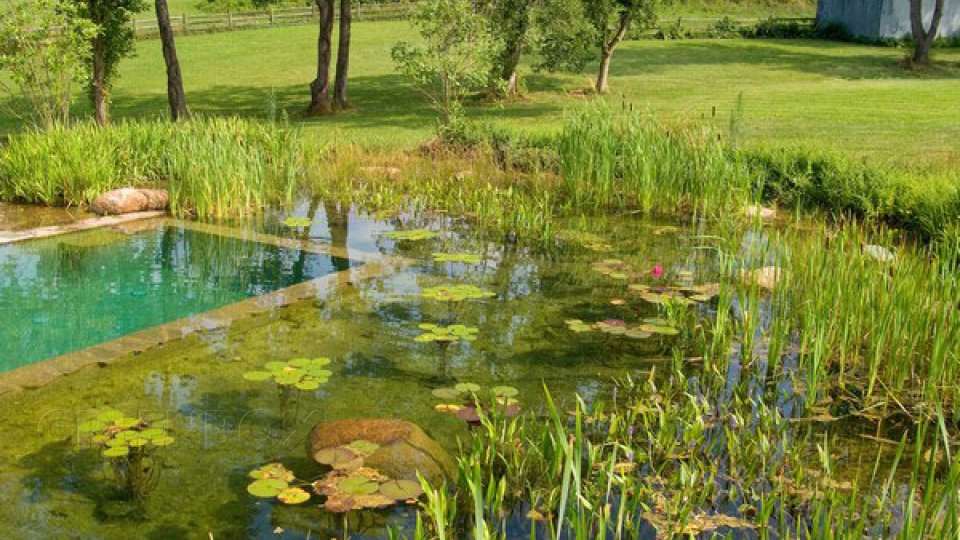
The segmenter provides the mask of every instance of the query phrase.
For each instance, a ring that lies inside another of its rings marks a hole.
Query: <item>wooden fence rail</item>
[[[171,16],[171,23],[177,35],[218,32],[253,28],[305,24],[317,21],[318,13],[315,7],[272,8],[266,11],[234,13],[186,14]],[[371,4],[355,4],[353,11],[353,20],[383,20],[403,18],[407,12],[407,5],[401,2]],[[137,38],[154,37],[159,33],[156,18],[133,18],[130,23]]]

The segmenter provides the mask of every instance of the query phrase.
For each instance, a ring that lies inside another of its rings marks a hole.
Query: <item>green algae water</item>
[[[108,365],[89,367],[32,391],[0,396],[0,521],[5,539],[163,539],[322,538],[385,539],[390,524],[409,534],[415,526],[415,508],[403,506],[342,516],[324,511],[316,501],[294,508],[247,494],[248,472],[266,463],[281,462],[305,479],[321,474],[305,450],[307,433],[319,422],[354,417],[400,418],[420,425],[452,453],[469,428],[453,416],[436,412],[432,390],[461,382],[514,386],[525,409],[543,405],[545,386],[567,411],[575,392],[588,401],[607,398],[616,377],[651,372],[685,355],[689,336],[655,335],[633,340],[618,334],[620,326],[660,316],[656,305],[627,298],[625,304],[610,301],[626,294],[615,259],[627,259],[644,282],[657,283],[660,271],[704,284],[716,280],[716,257],[704,244],[702,231],[633,219],[597,220],[587,233],[570,234],[552,251],[533,251],[477,234],[466,221],[448,217],[405,214],[379,218],[337,206],[304,203],[295,212],[313,219],[313,225],[298,230],[282,226],[280,214],[252,227],[275,235],[327,244],[348,251],[403,255],[412,263],[371,279],[354,279],[355,269],[343,274],[338,287],[318,290],[316,296],[217,328],[194,333]],[[119,500],[109,481],[109,470],[95,451],[79,443],[78,423],[91,412],[110,408],[165,422],[177,442],[159,452],[160,472],[157,488],[140,504]],[[244,374],[268,362],[320,356],[331,358],[329,383],[292,401],[269,384],[244,380]],[[242,258],[220,248],[193,253],[206,283],[233,279]],[[417,342],[421,324],[464,324],[478,329],[477,340],[441,349],[434,343]],[[473,285],[495,296],[452,304],[422,297],[423,290],[446,284]],[[296,265],[276,254],[271,283],[291,283]],[[383,232],[419,228],[435,231],[436,237],[419,241],[392,240]],[[478,257],[478,263],[435,262],[433,253],[465,253]],[[603,322],[604,331],[576,333],[570,321]],[[706,302],[695,307],[698,317],[713,316]],[[850,463],[860,459],[853,445],[847,445]],[[234,286],[236,298],[257,292]],[[252,249],[233,243],[232,250]]]
[[[84,232],[0,247],[0,372],[94,345],[143,329],[197,314],[241,300],[322,276],[350,266],[349,262],[332,256],[214,235],[176,227],[162,227],[129,235],[109,229]]]

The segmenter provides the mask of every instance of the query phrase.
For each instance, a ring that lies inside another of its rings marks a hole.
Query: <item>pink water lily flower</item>
[[[662,277],[664,273],[664,268],[660,265],[655,265],[651,271],[652,275],[656,278],[658,278]]]

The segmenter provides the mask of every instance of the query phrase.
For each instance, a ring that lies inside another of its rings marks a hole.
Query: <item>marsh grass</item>
[[[69,206],[88,204],[104,191],[127,186],[155,186],[170,189],[171,212],[178,216],[223,217],[250,214],[269,204],[290,201],[302,175],[304,152],[297,129],[282,124],[253,122],[232,118],[203,118],[177,124],[155,121],[122,122],[102,129],[90,123],[19,134],[0,150],[0,199]]]

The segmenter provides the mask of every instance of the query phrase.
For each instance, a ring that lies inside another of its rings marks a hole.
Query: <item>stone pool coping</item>
[[[105,227],[115,226],[142,220],[167,216],[164,211],[152,211],[150,212],[141,212],[112,216],[107,216],[83,219],[69,224],[41,227],[19,231],[10,231],[0,232],[0,245],[10,244],[27,240],[46,238],[76,232]]]
[[[237,320],[264,313],[305,300],[354,282],[388,275],[411,263],[407,258],[351,250],[307,241],[279,237],[223,226],[184,221],[152,215],[116,222],[101,222],[100,227],[114,227],[124,232],[131,233],[158,227],[173,225],[200,232],[334,256],[364,262],[362,266],[337,272],[191,316],[128,334],[112,340],[41,361],[0,374],[0,396],[27,390],[40,388],[61,377],[74,373],[86,367],[108,365],[155,346],[187,337],[196,332],[226,328]]]

